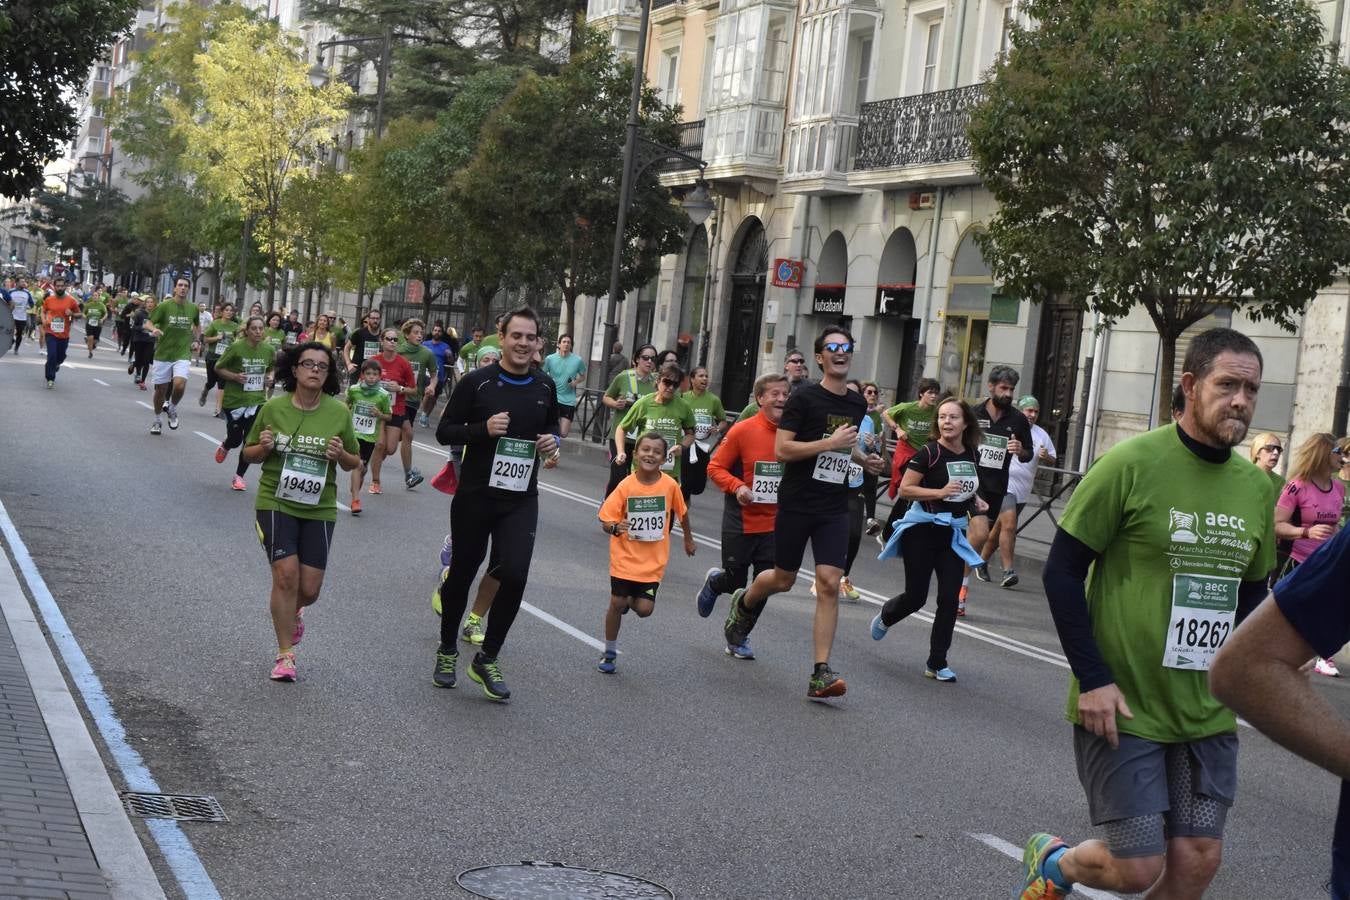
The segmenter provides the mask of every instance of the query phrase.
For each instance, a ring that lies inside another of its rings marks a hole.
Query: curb
[[[161,898],[165,896],[140,839],[123,808],[121,800],[8,556],[0,553],[0,608],[17,649],[20,661],[29,681],[95,858],[107,880],[112,896],[119,898]]]

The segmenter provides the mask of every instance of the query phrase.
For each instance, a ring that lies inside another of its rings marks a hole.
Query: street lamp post
[[[381,46],[379,61],[377,67],[377,85],[374,127],[374,136],[377,141],[382,133],[384,99],[388,82],[388,70],[390,62],[392,32],[387,28],[381,36],[331,40],[322,42],[318,46],[321,57],[325,50],[338,46],[358,46],[379,41]],[[363,234],[358,284],[358,309],[364,301],[364,295],[368,270],[368,236]]]
[[[644,82],[645,55],[651,0],[638,0],[641,12],[623,155],[619,202],[617,211],[608,297],[604,322],[605,338],[601,351],[601,360],[606,359],[612,348],[617,332],[617,308],[622,299],[619,283],[623,256],[627,215],[637,178],[652,164],[667,159],[679,159],[697,166],[700,174],[695,190],[688,194],[682,204],[695,225],[702,223],[713,210],[706,185],[701,176],[707,164],[700,159],[641,137],[638,132],[641,95]]]

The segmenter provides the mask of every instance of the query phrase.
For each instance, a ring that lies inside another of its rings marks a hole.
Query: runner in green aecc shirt
[[[270,678],[281,682],[296,680],[295,646],[304,635],[303,610],[318,600],[336,520],[335,463],[349,472],[361,463],[349,408],[334,396],[339,392],[338,364],[331,350],[319,342],[307,342],[284,352],[277,367],[277,380],[284,392],[262,406],[250,431],[242,454],[249,462],[263,464],[256,500],[256,531],[269,560],[272,575],[271,612],[278,648]]]

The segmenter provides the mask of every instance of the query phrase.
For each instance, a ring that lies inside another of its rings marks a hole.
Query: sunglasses
[[[856,350],[856,346],[854,342],[828,342],[823,345],[823,351],[831,353],[852,353]]]
[[[641,361],[653,361],[657,358],[652,355],[643,355],[638,358]]]
[[[1339,456],[1343,456],[1346,452],[1344,448],[1332,447],[1331,453]]]
[[[1277,454],[1282,453],[1282,447],[1278,445],[1265,445],[1260,448],[1261,451]],[[1334,449],[1333,452],[1337,452]]]
[[[383,336],[382,340],[387,341],[398,341],[396,336],[387,335]]]
[[[797,358],[793,358],[786,360],[787,364],[794,364],[799,365],[804,364],[805,360],[799,357]]]
[[[678,388],[679,382],[675,380],[669,379],[661,379],[661,384],[670,387],[674,388]]]

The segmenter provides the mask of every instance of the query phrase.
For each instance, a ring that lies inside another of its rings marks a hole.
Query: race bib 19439
[[[783,474],[784,464],[777,462],[755,462],[753,468],[753,478],[751,486],[752,496],[752,502],[758,504],[776,504]]]
[[[500,437],[498,441],[492,462],[489,486],[509,491],[522,492],[528,490],[536,458],[536,441]]]
[[[1172,606],[1162,665],[1169,668],[1207,671],[1214,657],[1235,626],[1238,599],[1239,579],[1205,575],[1178,573],[1173,576]]]
[[[329,464],[327,458],[319,458],[299,453],[286,453],[275,496],[279,499],[310,506],[318,505],[326,482]]]
[[[627,498],[627,509],[628,535],[630,540],[643,541],[658,541],[663,539],[666,528],[666,498],[662,496],[639,496]]]

